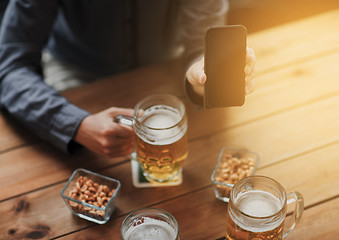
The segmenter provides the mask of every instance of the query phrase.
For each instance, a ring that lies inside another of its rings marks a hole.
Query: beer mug
[[[124,220],[121,226],[121,240],[143,240],[147,239],[152,240],[179,240],[179,229],[178,224],[175,218],[168,212],[162,209],[154,208],[144,208],[131,212]]]
[[[279,240],[285,238],[289,232],[293,230],[299,221],[302,215],[304,206],[303,202],[303,198],[300,193],[295,191],[287,194],[281,184],[270,178],[262,176],[252,176],[243,179],[236,183],[232,189],[230,196],[230,200],[228,204],[227,213],[226,234],[225,238],[231,240],[253,240],[266,239]],[[287,207],[290,203],[295,203],[295,206],[292,217],[293,221],[289,229],[285,230],[284,226],[286,217]]]
[[[148,181],[161,183],[175,181],[181,174],[183,164],[188,154],[187,131],[187,119],[184,104],[177,97],[170,95],[152,95],[144,99],[137,103],[134,109],[134,115],[132,119],[125,116],[117,116],[115,120],[117,122],[133,126],[136,136],[135,149],[131,156],[140,163],[143,173]]]

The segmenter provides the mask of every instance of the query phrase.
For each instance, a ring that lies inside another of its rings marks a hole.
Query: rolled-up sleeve
[[[41,52],[47,42],[58,9],[57,0],[39,0],[32,1],[14,0],[9,2],[2,24],[0,32],[0,106],[39,137],[51,143],[58,148],[66,152],[70,151],[69,147],[80,123],[89,113],[71,104],[55,90],[44,83],[41,68]]]
[[[181,0],[181,7],[179,11],[180,33],[182,39],[184,43],[185,50],[184,54],[195,58],[199,55],[203,53],[204,48],[204,44],[205,34],[207,29],[213,26],[218,26],[226,24],[226,18],[229,7],[229,3],[228,0]]]

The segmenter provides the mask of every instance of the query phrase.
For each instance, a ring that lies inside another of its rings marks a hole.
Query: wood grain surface
[[[0,226],[0,239],[119,239],[121,223],[127,214],[133,210],[147,206],[153,206],[169,210],[179,222],[181,240],[217,239],[224,236],[227,204],[216,199],[210,178],[220,150],[225,145],[244,148],[259,153],[260,159],[257,174],[269,176],[279,181],[288,192],[298,190],[304,196],[305,210],[301,222],[286,239],[337,239],[339,234],[339,83],[338,79],[339,73],[339,10],[336,9],[250,34],[247,43],[254,49],[257,59],[256,90],[246,97],[245,105],[237,108],[203,110],[193,106],[185,96],[183,86],[185,68],[180,61],[176,60],[142,68],[98,81],[62,93],[71,102],[91,112],[96,112],[114,105],[132,108],[140,99],[154,93],[170,93],[178,96],[185,102],[189,124],[189,155],[184,166],[183,183],[177,187],[135,188],[132,183],[130,162],[127,158],[107,159],[84,150],[71,156],[62,153],[33,136],[14,121],[3,111],[0,116]],[[72,215],[60,196],[60,192],[74,169],[85,168],[120,180],[122,184],[116,209],[108,223],[99,225],[78,218]]]

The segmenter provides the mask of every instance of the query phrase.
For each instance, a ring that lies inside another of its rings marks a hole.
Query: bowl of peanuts
[[[120,182],[118,180],[80,168],[75,170],[61,192],[61,196],[74,215],[87,220],[100,224],[106,223],[115,209],[116,205],[116,198],[121,186]]]
[[[211,176],[211,180],[213,183],[214,190],[216,198],[220,200],[225,202],[229,202],[229,198],[231,190],[235,183],[244,178],[255,174],[259,159],[259,155],[257,153],[253,152],[243,149],[226,146],[221,149],[216,165]]]

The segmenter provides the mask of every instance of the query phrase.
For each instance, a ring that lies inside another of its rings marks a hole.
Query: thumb
[[[204,58],[203,58],[191,65],[186,74],[187,79],[191,85],[198,87],[203,87],[206,81],[206,75],[204,72]]]

